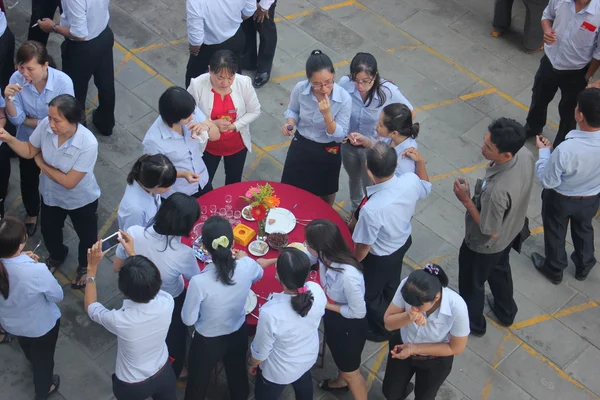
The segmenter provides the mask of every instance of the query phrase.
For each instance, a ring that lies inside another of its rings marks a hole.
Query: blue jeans
[[[287,385],[272,383],[263,377],[259,366],[255,384],[255,400],[277,400],[280,398],[281,394]],[[313,400],[313,385],[310,370],[308,370],[298,379],[294,382],[292,384],[295,394],[296,400]]]

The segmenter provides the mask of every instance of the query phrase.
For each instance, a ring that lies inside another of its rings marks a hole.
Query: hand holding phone
[[[120,232],[115,232],[115,233],[106,238],[102,240],[102,250],[103,252],[107,251],[111,249],[119,244]]]

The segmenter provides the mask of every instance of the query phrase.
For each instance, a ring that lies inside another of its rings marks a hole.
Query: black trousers
[[[127,383],[118,379],[115,374],[112,375],[113,391],[114,395],[117,400],[145,400],[148,398],[155,400],[177,400],[176,380],[175,375],[168,360],[164,367],[151,377],[142,382],[132,383]]]
[[[114,36],[112,31],[109,26],[97,37],[89,41],[76,41],[65,39],[61,45],[63,71],[69,75],[73,82],[75,96],[85,108],[89,81],[93,76],[98,92],[98,106],[94,113],[93,120],[94,125],[102,132],[111,132],[115,124],[114,112],[115,108],[115,92],[113,56]]]
[[[18,336],[18,342],[22,350],[28,361],[32,364],[34,385],[36,397],[45,399],[53,383],[52,380],[54,364],[54,355],[60,327],[60,317],[53,328],[41,337],[33,338]]]
[[[84,275],[87,271],[87,250],[91,248],[98,239],[98,228],[97,215],[98,199],[82,207],[72,210],[67,210],[60,207],[49,206],[44,203],[42,197],[41,216],[41,231],[44,242],[51,258],[55,260],[64,260],[68,253],[68,249],[63,243],[63,228],[66,217],[69,216],[79,239],[78,254],[78,275]]]
[[[367,318],[369,326],[369,330],[373,333],[386,336],[391,334],[385,329],[384,320],[384,316],[387,309],[393,298],[401,280],[401,272],[403,264],[403,258],[412,243],[412,239],[410,235],[405,244],[393,253],[386,256],[376,256],[370,253],[362,260],[365,285],[365,299],[367,311]]]
[[[549,59],[545,56],[541,59],[539,68],[535,76],[532,91],[532,99],[529,112],[527,118],[526,128],[529,136],[541,134],[546,122],[548,105],[553,99],[558,89],[561,91],[561,99],[558,106],[560,118],[560,122],[558,132],[554,141],[554,147],[558,146],[564,139],[567,133],[576,128],[576,123],[574,115],[578,93],[584,89],[587,85],[585,77],[589,65],[582,69],[578,70],[559,71],[554,69]]]
[[[224,159],[225,175],[225,185],[241,182],[247,153],[247,148],[245,148],[237,153],[227,156],[219,156],[211,154],[205,151],[203,155],[203,160],[207,168],[209,175],[209,181],[203,190],[203,194],[213,190],[212,182],[221,159]]]
[[[4,95],[4,89],[9,82],[9,80],[15,70],[15,61],[14,57],[15,49],[15,38],[8,25],[4,33],[0,38],[0,88]]]
[[[509,256],[512,244],[502,251],[491,254],[478,253],[468,248],[464,240],[459,251],[459,292],[468,306],[471,331],[481,334],[486,332],[486,321],[483,313],[485,298],[485,284],[487,280],[494,298],[494,312],[496,316],[503,324],[510,325],[514,321],[518,308],[513,298],[513,284],[509,260]]]
[[[20,184],[22,199],[28,216],[38,216],[40,209],[39,178],[40,170],[33,159],[26,159],[19,157]],[[3,207],[8,189],[11,171],[11,167],[10,158],[16,156],[12,149],[5,143],[0,145],[0,201],[3,203],[0,206],[0,216],[4,213]]]
[[[570,198],[563,196],[551,189],[544,189],[542,193],[542,215],[544,231],[545,254],[546,258],[544,269],[557,278],[562,278],[563,271],[568,265],[567,256],[565,248],[565,242],[569,221],[571,226],[571,236],[575,250],[571,257],[575,264],[577,274],[587,275],[596,262],[594,251],[594,235],[592,220],[596,213],[600,204],[600,195],[589,198]]]
[[[237,32],[230,38],[219,44],[209,45],[201,45],[198,55],[195,56],[190,54],[186,70],[185,85],[186,89],[188,87],[192,78],[195,78],[204,73],[208,72],[208,67],[211,57],[216,51],[226,49],[233,52],[238,62],[238,72],[241,72],[241,59],[245,43],[245,36],[241,25]]]
[[[185,400],[201,400],[205,399],[213,371],[219,360],[223,361],[231,400],[246,400],[249,393],[249,385],[246,366],[246,355],[248,348],[248,334],[245,322],[239,330],[230,334],[216,337],[205,337],[195,331],[190,348],[189,361],[189,375],[185,395]]]
[[[32,6],[30,22],[29,23],[28,40],[32,40],[40,42],[45,46],[47,45],[49,34],[41,30],[39,26],[31,28],[39,20],[45,18],[53,19],[57,8],[59,8],[62,14],[61,0],[32,0]]]
[[[245,34],[246,40],[245,48],[242,57],[242,68],[250,70],[257,70],[257,73],[271,72],[274,57],[277,43],[277,30],[275,20],[274,22],[276,2],[274,2],[268,10],[269,19],[265,18],[262,23],[256,22],[253,18],[249,18],[243,21],[242,26]],[[257,32],[260,38],[260,42],[257,55]]]
[[[528,51],[537,50],[543,43],[543,31],[540,22],[545,8],[548,4],[548,0],[522,0],[526,10],[525,19],[523,41],[524,48]],[[514,0],[495,0],[494,11],[493,26],[502,31],[509,30],[512,18],[512,8]]]
[[[169,329],[166,339],[166,343],[169,351],[169,355],[175,360],[172,364],[176,379],[178,378],[184,366],[186,347],[188,335],[188,330],[181,318],[181,313],[186,294],[185,289],[181,294],[174,299],[174,306],[171,323]]]
[[[406,388],[413,375],[416,375],[415,379],[414,400],[435,400],[438,390],[451,372],[454,356],[433,358],[426,360],[415,360],[410,357],[403,360],[393,358],[388,354],[386,369],[383,384],[382,390],[385,397],[390,400],[403,400]],[[390,351],[397,345],[402,344],[402,340],[398,331],[389,339],[389,347]]]
[[[255,382],[255,400],[278,400],[287,385],[273,383],[264,378],[259,366]],[[296,400],[313,400],[313,385],[310,370],[308,370],[299,378],[291,384],[294,390]]]

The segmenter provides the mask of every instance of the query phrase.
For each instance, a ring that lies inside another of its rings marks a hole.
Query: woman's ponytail
[[[314,300],[312,293],[306,286],[301,287],[303,288],[298,288],[297,293],[299,293],[291,298],[291,303],[293,310],[297,312],[300,316],[305,317],[308,313],[312,307]]]
[[[423,270],[431,275],[432,275],[438,278],[442,287],[448,287],[449,282],[449,278],[445,272],[439,265],[435,264],[426,264]]]
[[[291,306],[300,316],[305,317],[312,307],[314,299],[313,295],[306,285],[311,266],[310,258],[303,252],[294,248],[283,248],[280,252],[276,265],[277,271],[277,275],[284,287],[290,291],[296,291],[297,294],[291,296]]]
[[[149,156],[147,155],[149,154],[144,154],[135,162],[132,168],[127,177],[127,184],[132,185],[135,181],[139,180],[140,173],[141,171],[142,161]]]

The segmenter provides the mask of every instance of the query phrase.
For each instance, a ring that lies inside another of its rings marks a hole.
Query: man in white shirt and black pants
[[[15,70],[14,56],[15,48],[15,37],[8,26],[5,14],[0,9],[0,87],[3,95],[4,89],[9,82],[9,80]]]
[[[73,81],[75,96],[85,107],[89,81],[93,77],[98,91],[98,107],[94,110],[92,120],[99,133],[106,136],[111,136],[115,123],[114,111],[115,107],[114,65],[113,58],[114,35],[109,26],[109,0],[62,0],[63,13],[59,24],[48,18],[38,21],[40,28],[46,32],[54,32],[65,37],[64,41],[61,45],[63,71],[69,75]]]
[[[256,74],[253,82],[254,87],[259,88],[265,85],[269,80],[277,43],[277,30],[275,22],[275,14],[276,0],[259,0],[257,3],[257,9],[253,18],[246,19],[242,24],[246,39],[246,43],[242,60],[242,68],[249,70],[256,70]],[[260,42],[257,54],[257,33],[259,34]]]
[[[551,153],[552,146],[546,138],[538,136],[536,143],[539,150],[539,159],[536,164],[536,175],[544,189],[542,193],[542,215],[544,231],[545,258],[534,251],[531,256],[535,268],[554,284],[561,284],[563,273],[568,263],[565,248],[565,240],[569,223],[574,251],[570,256],[575,265],[575,279],[584,281],[596,263],[594,252],[594,233],[592,221],[600,205],[600,156],[600,89],[590,87],[579,94],[575,111],[575,118],[580,128],[567,133],[566,140]]]
[[[548,105],[553,99],[558,89],[562,90],[559,106],[560,124],[554,143],[555,147],[563,141],[567,133],[577,127],[574,117],[577,94],[586,87],[589,81],[600,65],[600,49],[598,45],[598,40],[600,21],[600,0],[551,0],[544,11],[541,23],[544,32],[545,56],[541,59],[540,66],[536,74],[532,90],[532,99],[526,125],[527,137],[541,135],[547,119],[547,111]]]
[[[241,63],[241,55],[244,50],[245,40],[244,32],[241,26],[242,21],[253,16],[257,8],[255,0],[230,0],[224,1],[202,0],[186,0],[188,34],[190,53],[186,71],[185,86],[189,87],[190,80],[208,71],[208,65],[211,57],[217,50],[226,49],[232,51],[236,56],[239,67]]]

